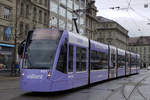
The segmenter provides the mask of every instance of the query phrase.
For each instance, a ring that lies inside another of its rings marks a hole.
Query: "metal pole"
[[[86,17],[87,5],[87,0],[85,0],[85,22],[84,20],[85,28],[84,33],[86,34],[87,31],[86,30],[87,25],[86,27],[87,22],[86,24],[87,20],[86,22],[87,17]]]
[[[17,36],[16,37],[17,29],[17,6],[18,2],[17,4],[18,0],[16,0],[16,18],[15,27],[14,40],[14,44],[15,46],[13,52],[13,61],[11,67],[11,75],[15,74],[16,76],[16,52],[17,46],[16,48],[17,42],[17,38],[16,40]]]

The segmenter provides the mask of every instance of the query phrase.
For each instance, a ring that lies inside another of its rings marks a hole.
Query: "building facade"
[[[97,33],[98,34],[94,35],[94,40],[107,44],[115,46],[122,49],[127,50],[128,48],[127,49],[128,45],[128,41],[129,37],[128,35],[128,31],[119,24],[116,22],[112,20],[110,20],[100,16],[97,16],[97,20],[99,21],[99,25],[97,27]]]
[[[84,33],[85,29],[85,14],[81,11],[77,12],[73,12],[78,10],[81,9],[81,10],[85,9],[86,5],[86,0],[50,0],[50,6],[49,11],[50,9],[50,15],[49,26],[52,27],[60,29],[67,29],[65,30],[76,32],[76,29],[74,23],[72,19],[75,17],[77,18],[77,23],[79,31],[82,34],[86,34]]]
[[[0,3],[0,71],[2,67],[3,68],[7,68],[9,71],[11,68],[11,67],[13,60],[14,44],[14,40],[13,42],[14,38],[15,28],[15,23],[13,22],[16,22],[16,0],[1,0]]]
[[[150,36],[143,36],[139,37],[133,37],[129,38],[129,46],[128,47],[129,51],[130,51],[140,54],[141,60],[141,67],[146,68],[149,66],[150,66]]]
[[[16,19],[17,17],[16,26],[16,32],[18,39],[16,40],[21,40],[25,38],[27,34],[28,31],[36,28],[48,28],[49,14],[49,0],[17,0],[17,14]]]
[[[84,35],[90,38],[91,39],[94,37],[97,20],[96,19],[97,8],[96,8],[94,3],[93,0],[0,0],[0,66],[8,66],[4,61],[11,62],[10,65],[11,67],[11,63],[15,63],[12,60],[17,58],[13,56],[16,55],[17,49],[18,48],[14,48],[17,43],[20,43],[27,35],[28,31],[37,28],[52,28],[65,29],[69,31],[76,32],[76,29],[74,23],[72,19],[77,17],[77,23],[79,30],[80,34]]]
[[[15,28],[15,23],[14,23],[16,20],[16,16],[15,18],[16,14],[16,0],[1,0],[0,5],[0,40],[3,41],[8,42],[6,41],[11,41],[13,38],[13,34],[10,34],[15,32],[14,26]],[[9,34],[6,33],[7,28],[9,28],[11,31],[11,33]]]
[[[16,63],[16,53],[17,48],[15,48],[15,45],[17,45],[17,42],[21,42],[26,36],[29,30],[31,30],[37,28],[48,28],[49,26],[49,0],[1,0],[0,3],[0,68],[6,68],[9,70],[11,69],[13,65],[11,64]]]
[[[97,15],[98,10],[97,9],[95,5],[95,4],[94,0],[87,0],[87,4],[86,19],[86,36],[90,39],[94,39],[94,37],[97,32],[96,26],[97,27],[99,23],[96,17]]]

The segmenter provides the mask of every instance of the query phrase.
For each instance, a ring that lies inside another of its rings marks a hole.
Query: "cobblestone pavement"
[[[150,87],[150,71],[145,70],[141,70],[141,73],[137,75],[129,76],[131,77],[122,78],[95,85],[94,85],[90,88],[79,89],[74,91],[70,91],[68,92],[55,94],[51,93],[38,93],[24,92],[20,90],[19,85],[19,77],[10,77],[0,76],[0,100],[150,100],[150,91],[149,93]]]

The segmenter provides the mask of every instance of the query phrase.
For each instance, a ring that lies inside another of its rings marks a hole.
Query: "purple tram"
[[[136,59],[137,57],[136,62],[137,66],[136,71],[136,73],[139,73],[140,69],[140,55],[138,54],[136,54]]]
[[[20,85],[21,89],[25,91],[42,92],[53,92],[66,90],[87,85],[93,83],[118,77],[133,74],[139,72],[139,62],[140,56],[120,49],[110,45],[108,45],[91,40],[77,34],[65,31],[61,31],[56,29],[35,29],[29,33],[21,49],[17,51],[22,51],[21,55],[22,59],[21,64],[21,70]]]
[[[108,71],[109,76],[109,79],[113,79],[117,77],[117,48],[113,46],[109,45],[109,65],[108,69],[109,73]]]
[[[126,57],[125,55],[126,63],[126,68],[125,72],[126,74],[125,73],[126,76],[130,75],[130,68],[131,70],[130,63],[130,52],[128,51],[126,51]]]
[[[125,76],[125,63],[126,65],[125,58],[125,50],[119,49],[118,47],[117,52],[117,77],[124,76]]]

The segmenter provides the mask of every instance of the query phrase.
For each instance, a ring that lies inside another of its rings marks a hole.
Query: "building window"
[[[58,7],[58,5],[52,1],[50,3],[50,11],[53,12],[57,13]]]
[[[25,33],[27,36],[29,29],[29,25],[27,23],[25,26]]]
[[[72,9],[73,7],[73,1],[72,0],[68,0],[67,4],[68,8]]]
[[[60,19],[59,20],[59,28],[61,29],[65,29],[65,21],[64,21]]]
[[[59,10],[59,14],[64,17],[66,17],[66,9],[62,7],[60,7]]]
[[[10,9],[5,7],[4,10],[4,19],[5,19],[9,20],[10,18]]]
[[[24,16],[24,4],[22,2],[21,5],[20,16]]]
[[[36,22],[37,18],[37,10],[35,6],[34,8],[34,13],[33,11],[34,15],[33,20],[35,20]]]
[[[45,0],[44,6],[45,5],[47,8],[48,0]]]
[[[7,41],[11,39],[11,27],[5,27],[4,29],[4,33],[3,40],[6,40]]]
[[[44,24],[48,25],[47,24],[47,13],[44,13]]]
[[[42,1],[44,0],[39,0],[39,4],[43,5],[42,4]]]
[[[37,0],[34,0],[34,2],[37,2]]]
[[[20,35],[24,34],[23,33],[23,22],[20,22]]]
[[[65,7],[66,3],[66,0],[60,0],[60,3],[64,5]]]
[[[43,11],[39,10],[39,23],[42,23],[42,12]]]
[[[29,5],[26,5],[26,17],[29,17]]]
[[[69,11],[67,11],[67,18],[72,21],[72,13]]]

